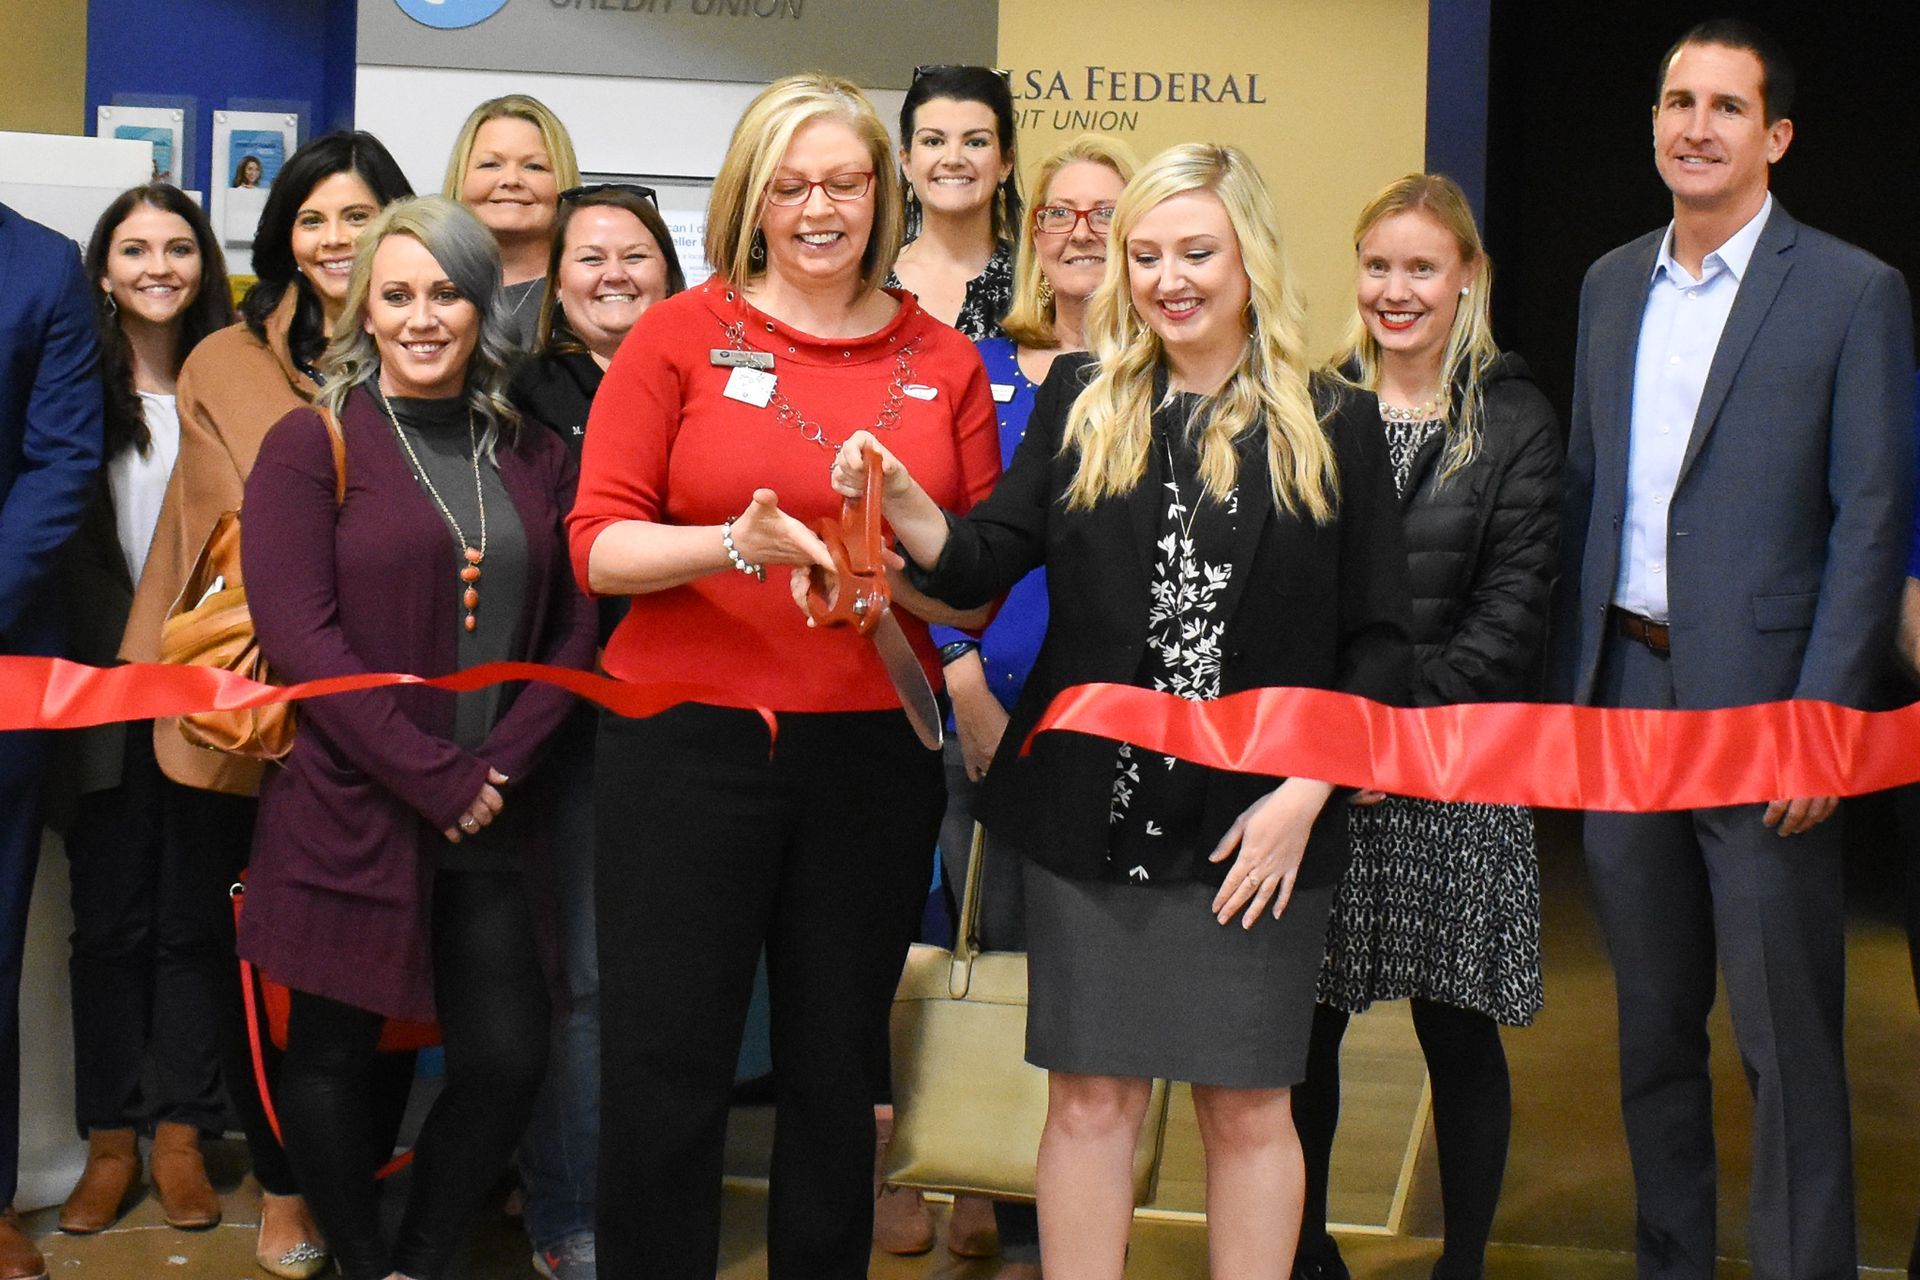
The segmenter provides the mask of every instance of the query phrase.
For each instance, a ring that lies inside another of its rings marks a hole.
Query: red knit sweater
[[[742,320],[748,347],[774,354],[778,388],[797,412],[836,442],[876,422],[903,348],[913,347],[897,429],[877,433],[936,501],[958,514],[989,493],[1001,471],[994,408],[982,363],[969,340],[925,314],[908,293],[891,323],[862,339],[822,341],[759,313],[718,277],[649,309],[621,346],[594,400],[585,441],[578,498],[567,523],[576,575],[585,587],[589,551],[604,528],[624,520],[707,526],[739,514],[762,485],[777,491],[782,509],[807,522],[840,512],[840,500],[828,483],[832,452],[781,421],[772,409],[725,397],[730,369],[712,363],[712,351],[729,348],[726,325]],[[671,589],[636,596],[605,650],[605,669],[635,682],[685,681],[715,686],[732,700],[788,712],[881,710],[899,703],[870,642],[849,629],[810,630],[790,598],[786,572],[770,571],[764,584],[729,568]],[[924,624],[901,610],[898,616],[937,689],[940,665]]]

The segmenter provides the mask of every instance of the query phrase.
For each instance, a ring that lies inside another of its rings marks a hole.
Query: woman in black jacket
[[[1049,1070],[1049,1106],[1036,1175],[1045,1272],[1120,1278],[1132,1208],[1129,1167],[1154,1076],[1190,1081],[1206,1158],[1211,1272],[1239,1277],[1283,1276],[1292,1256],[1302,1173],[1288,1090],[1302,1077],[1328,910],[1346,853],[1346,819],[1329,783],[1207,769],[1104,739],[1059,732],[1020,748],[1052,697],[1071,685],[1118,681],[1202,701],[1266,685],[1329,688],[1391,702],[1403,697],[1408,665],[1405,558],[1370,392],[1315,405],[1304,369],[1301,312],[1281,258],[1271,197],[1242,151],[1188,143],[1163,152],[1133,177],[1116,206],[1106,278],[1091,300],[1085,329],[1092,355],[1061,355],[1038,392],[1027,432],[995,492],[962,519],[948,518],[870,433],[856,432],[841,449],[833,481],[843,495],[862,492],[864,444],[882,448],[888,520],[926,593],[964,609],[992,600],[1044,562],[1049,604],[1048,632],[984,780],[975,812],[993,838],[1021,850],[1029,953],[1028,1060]]]
[[[1552,410],[1518,358],[1495,347],[1488,318],[1490,267],[1463,193],[1447,177],[1415,174],[1389,185],[1364,208],[1356,231],[1358,315],[1332,376],[1378,395],[1380,421],[1400,498],[1412,584],[1415,705],[1527,700],[1535,695],[1555,550],[1561,445]],[[1295,1093],[1296,1120],[1306,1154],[1309,1187],[1295,1280],[1348,1276],[1326,1228],[1327,1169],[1339,1107],[1339,1046],[1349,1018],[1376,1000],[1408,999],[1431,1077],[1446,1244],[1435,1280],[1478,1280],[1504,1170],[1510,1122],[1508,1074],[1497,1025],[1527,1025],[1541,1005],[1539,893],[1532,816],[1525,807],[1443,803],[1370,793],[1357,796],[1349,820],[1353,857],[1336,894],[1305,1082]]]

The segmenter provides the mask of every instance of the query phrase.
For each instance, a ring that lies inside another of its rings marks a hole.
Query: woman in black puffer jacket
[[[1488,314],[1491,270],[1463,193],[1447,177],[1413,174],[1390,185],[1364,209],[1356,231],[1358,316],[1331,377],[1376,393],[1401,503],[1412,585],[1416,705],[1528,700],[1536,696],[1557,539],[1562,443],[1552,411],[1521,360],[1493,344]],[[1294,1093],[1294,1107],[1308,1167],[1305,1217],[1294,1272],[1296,1280],[1344,1280],[1348,1273],[1326,1229],[1327,1170],[1339,1105],[1338,1053],[1348,1018],[1377,1000],[1407,999],[1430,1073],[1446,1238],[1434,1280],[1478,1280],[1506,1161],[1510,1116],[1508,1073],[1497,1026],[1530,1024],[1542,1001],[1538,872],[1531,813],[1523,807],[1437,802],[1361,792],[1349,814],[1353,858],[1336,895],[1306,1080]]]

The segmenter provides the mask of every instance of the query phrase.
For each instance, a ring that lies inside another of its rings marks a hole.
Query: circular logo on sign
[[[394,0],[399,8],[410,17],[427,26],[442,29],[457,29],[476,25],[491,17],[505,7],[508,0]]]

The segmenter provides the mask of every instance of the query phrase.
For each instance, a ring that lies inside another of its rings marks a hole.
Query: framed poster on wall
[[[96,137],[148,142],[152,148],[152,163],[149,181],[184,187],[188,184],[190,160],[186,144],[186,109],[179,106],[144,106],[115,104],[98,106],[96,117]]]
[[[708,205],[713,178],[682,175],[657,175],[596,172],[581,174],[582,185],[634,185],[651,189],[655,195],[655,203],[667,227],[689,288],[701,283],[713,273],[704,255],[704,240]]]
[[[250,246],[269,188],[286,160],[299,144],[301,116],[298,112],[275,112],[222,110],[214,113],[211,156],[210,215],[234,270],[250,274]],[[235,263],[241,253],[247,253],[244,268]]]

